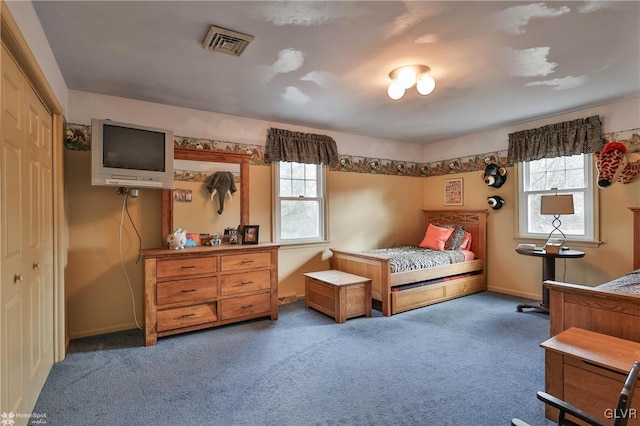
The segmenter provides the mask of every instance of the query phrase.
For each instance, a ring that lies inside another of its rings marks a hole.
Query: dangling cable
[[[125,209],[130,222],[138,238],[139,243],[139,247],[138,256],[136,260],[136,264],[138,264],[140,260],[141,256],[142,244],[142,238],[135,225],[128,210],[128,205],[129,204],[125,203]]]
[[[136,325],[138,329],[143,330],[138,321],[135,304],[135,299],[130,280],[124,261],[122,247],[122,235],[124,219],[124,214],[127,209],[128,193],[125,193],[123,203],[121,214],[120,228],[119,233],[119,245],[121,266],[122,266],[129,288],[131,297],[134,319]]]

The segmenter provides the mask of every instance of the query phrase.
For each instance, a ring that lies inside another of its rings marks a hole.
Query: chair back
[[[626,426],[630,417],[637,417],[638,413],[634,411],[632,414],[632,409],[630,408],[634,392],[640,371],[640,361],[635,361],[633,366],[626,379],[622,390],[619,397],[614,419],[613,426]]]

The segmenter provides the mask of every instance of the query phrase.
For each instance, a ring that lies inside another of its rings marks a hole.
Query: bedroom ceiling
[[[195,109],[421,144],[426,144],[515,123],[640,95],[640,1],[596,2],[379,1],[335,2],[304,1],[284,2],[254,1],[33,1],[36,10],[68,88]],[[436,81],[435,93],[423,97],[412,88],[400,101],[387,98],[388,73],[398,66],[417,63],[429,66]],[[256,37],[239,57],[203,49],[201,44],[212,24]]]

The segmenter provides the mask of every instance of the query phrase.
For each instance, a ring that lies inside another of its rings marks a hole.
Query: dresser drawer
[[[221,319],[224,320],[259,314],[264,313],[265,315],[270,313],[271,309],[271,297],[270,293],[264,293],[255,295],[228,299],[221,301]]]
[[[160,332],[190,326],[216,321],[217,317],[216,312],[216,306],[214,302],[208,304],[194,305],[185,307],[160,310],[157,313],[157,331]]]
[[[217,297],[217,277],[206,277],[204,278],[195,278],[182,280],[162,282],[157,284],[157,305],[163,305],[182,302],[197,301],[205,299],[213,299]]]
[[[270,270],[262,270],[264,271],[247,272],[239,274],[224,275],[220,277],[221,294],[224,296],[228,295],[244,293],[270,289]]]
[[[172,277],[179,277],[187,275],[208,274],[216,272],[216,257],[203,257],[201,258],[192,258],[176,259],[158,260],[157,265],[157,278]]]
[[[250,253],[221,256],[221,272],[231,271],[244,270],[246,269],[271,267],[271,258],[270,253],[260,252],[262,253]]]
[[[565,363],[564,368],[564,395],[563,399],[581,409],[587,411],[594,416],[604,422],[611,420],[605,417],[607,410],[617,407],[617,400],[625,380],[626,376],[620,374],[618,380],[602,375],[586,369],[579,368]]]

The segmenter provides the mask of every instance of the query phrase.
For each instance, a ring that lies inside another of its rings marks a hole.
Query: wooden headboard
[[[425,231],[430,223],[436,224],[457,225],[465,226],[466,231],[471,233],[472,237],[472,242],[471,251],[475,254],[476,258],[482,259],[486,259],[486,220],[487,210],[423,210],[425,221]]]
[[[640,268],[640,207],[630,207],[633,213],[633,270]]]

